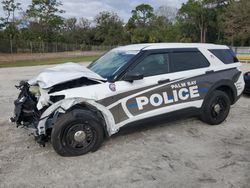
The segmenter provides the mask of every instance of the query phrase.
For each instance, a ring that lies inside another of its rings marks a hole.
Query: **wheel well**
[[[104,118],[102,112],[97,109],[93,106],[89,105],[85,103],[81,103],[77,104],[73,106],[69,109],[66,111],[71,111],[75,109],[86,109],[94,113],[98,119],[100,121],[104,131],[104,136],[107,137],[108,137],[108,131],[107,133],[106,123]]]
[[[215,89],[218,90],[225,92],[229,97],[231,102],[231,104],[233,104],[235,99],[234,96],[233,90],[228,86],[227,86],[223,85],[225,86],[220,86],[217,88]]]

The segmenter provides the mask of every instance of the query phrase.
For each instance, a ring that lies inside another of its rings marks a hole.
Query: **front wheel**
[[[101,124],[91,111],[80,109],[75,109],[60,116],[52,129],[51,138],[52,145],[55,150],[59,155],[64,156],[77,156],[82,155],[91,151],[96,151],[100,146],[103,140],[104,135],[103,128]]]
[[[231,104],[230,100],[228,96],[225,92],[217,90],[216,90],[211,93],[206,100],[202,109],[202,113],[200,117],[201,120],[211,125],[217,125],[223,122],[227,117],[229,113]]]

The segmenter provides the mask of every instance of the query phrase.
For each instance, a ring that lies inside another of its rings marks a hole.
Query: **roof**
[[[197,48],[214,49],[226,49],[230,48],[225,45],[219,45],[207,43],[144,43],[140,44],[135,44],[123,46],[114,49],[116,50],[133,51],[147,50],[158,49],[178,48]]]

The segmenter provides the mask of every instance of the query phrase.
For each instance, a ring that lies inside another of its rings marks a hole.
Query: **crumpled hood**
[[[106,79],[97,74],[84,66],[76,63],[68,62],[70,63],[61,64],[51,68],[47,68],[36,77],[32,78],[27,82],[31,85],[35,85],[38,84],[41,88],[46,89],[58,84],[73,80],[84,77],[92,80],[96,80],[105,81]]]

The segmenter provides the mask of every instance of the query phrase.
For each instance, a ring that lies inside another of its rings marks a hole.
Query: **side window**
[[[146,57],[134,67],[131,71],[131,72],[135,73],[139,73],[144,75],[145,77],[169,73],[169,56],[167,53],[163,53],[161,54],[152,54]]]
[[[238,62],[238,60],[233,51],[229,49],[210,49],[212,50],[208,50],[219,59],[225,64],[229,64],[233,63]]]
[[[209,63],[207,59],[198,51],[189,51],[185,52],[175,52],[171,53],[171,72],[175,72],[189,70],[201,68],[208,67],[209,65]]]

